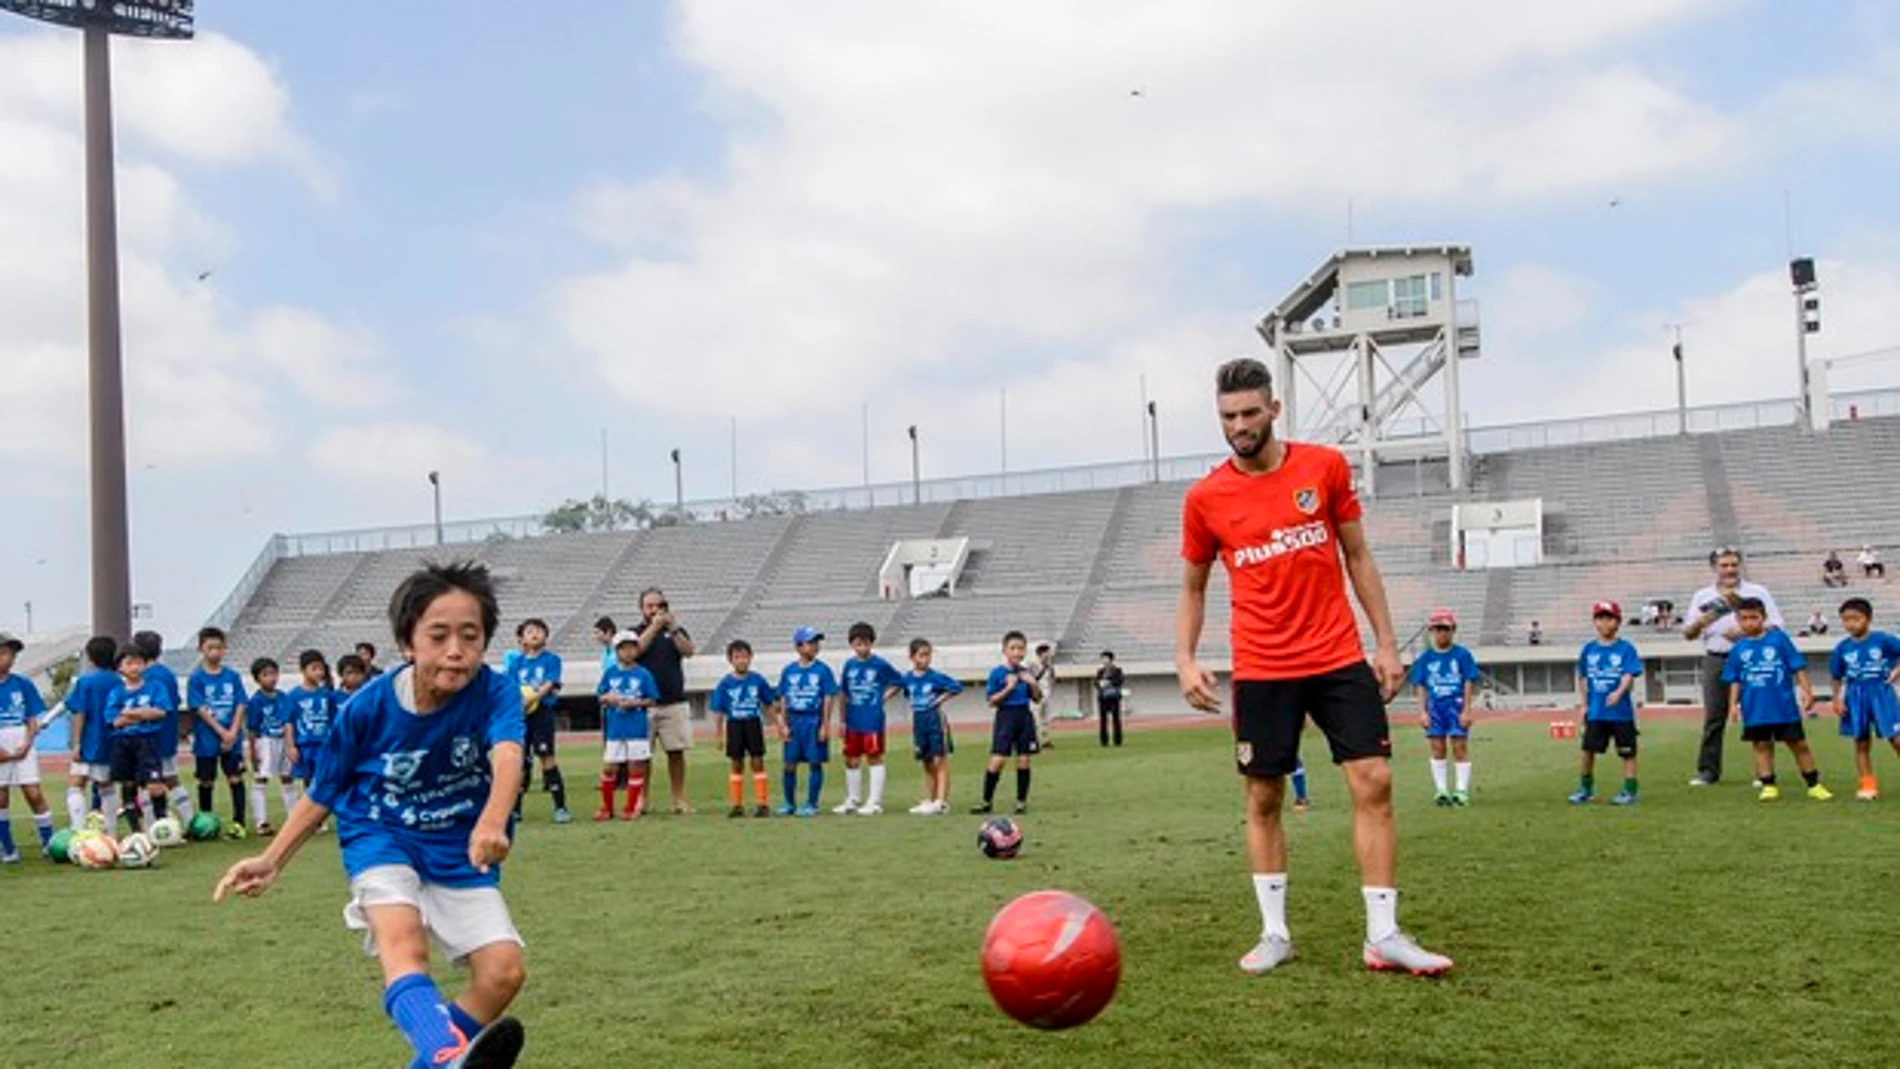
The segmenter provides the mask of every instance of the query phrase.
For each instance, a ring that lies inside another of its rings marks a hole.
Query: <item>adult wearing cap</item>
[[[1712,551],[1707,559],[1715,577],[1712,583],[1696,591],[1690,599],[1682,633],[1687,640],[1701,643],[1704,651],[1700,671],[1705,715],[1696,775],[1689,782],[1691,787],[1711,786],[1721,779],[1724,737],[1731,711],[1729,686],[1722,679],[1722,670],[1730,650],[1741,634],[1734,610],[1744,598],[1759,598],[1766,610],[1768,628],[1781,630],[1785,623],[1768,589],[1743,577],[1743,555],[1737,547],[1723,546]]]
[[[683,660],[694,655],[696,646],[687,631],[679,625],[662,590],[651,587],[640,595],[640,609],[644,621],[639,632],[637,660],[654,678],[659,692],[650,716],[653,744],[665,750],[673,813],[686,814],[694,812],[685,795],[687,765],[685,756],[692,744],[691,709],[686,700]]]

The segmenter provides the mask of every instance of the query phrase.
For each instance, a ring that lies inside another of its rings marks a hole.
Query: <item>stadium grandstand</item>
[[[231,629],[238,662],[313,647],[336,653],[362,638],[382,639],[387,592],[423,557],[470,556],[489,564],[501,583],[506,633],[528,615],[548,619],[576,689],[590,683],[596,655],[590,628],[597,615],[631,616],[640,589],[658,585],[702,644],[689,678],[702,690],[724,669],[717,654],[729,638],[746,637],[775,665],[795,625],[814,624],[839,637],[853,620],[872,622],[892,650],[914,635],[930,636],[949,669],[969,676],[990,663],[998,634],[1012,626],[1058,646],[1060,660],[1091,665],[1100,649],[1114,649],[1134,678],[1171,676],[1180,504],[1187,485],[1223,457],[1211,456],[801,495],[797,513],[736,519],[730,501],[693,504],[684,522],[638,530],[549,535],[532,516],[452,524],[438,548],[433,526],[275,537],[212,621]],[[1566,704],[1575,646],[1589,635],[1588,605],[1604,597],[1620,601],[1633,621],[1643,603],[1678,600],[1702,581],[1713,545],[1738,544],[1749,553],[1749,574],[1774,590],[1792,627],[1815,607],[1831,613],[1842,592],[1824,587],[1818,565],[1829,549],[1900,544],[1900,500],[1850,491],[1900,455],[1900,395],[1837,396],[1835,424],[1819,433],[1793,426],[1791,403],[1696,409],[1683,436],[1673,412],[1469,430],[1469,475],[1453,490],[1439,460],[1378,464],[1364,522],[1386,576],[1401,642],[1414,649],[1428,609],[1453,608],[1487,672],[1492,702],[1502,705]],[[1453,548],[1454,510],[1507,501],[1537,501],[1542,523],[1534,565],[1476,568]],[[967,540],[967,558],[950,592],[888,598],[879,573],[895,545],[910,540]],[[1696,701],[1693,648],[1669,630],[1629,628],[1651,667],[1649,701]],[[1225,665],[1225,595],[1210,597],[1205,659]],[[1172,680],[1138,686],[1152,712],[1172,702]],[[1542,645],[1526,644],[1533,621],[1542,623]]]

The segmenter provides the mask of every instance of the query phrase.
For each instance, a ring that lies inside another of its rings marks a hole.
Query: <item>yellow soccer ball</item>
[[[531,714],[537,711],[540,701],[540,697],[536,688],[523,684],[520,688],[524,713]]]

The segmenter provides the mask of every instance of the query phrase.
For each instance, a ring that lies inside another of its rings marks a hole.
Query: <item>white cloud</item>
[[[529,462],[493,451],[478,437],[483,427],[463,431],[427,421],[392,420],[327,427],[314,439],[303,456],[311,472],[348,489],[354,510],[371,512],[392,499],[427,500],[429,471],[439,472],[447,512],[461,516],[489,514],[516,500],[510,484],[533,477],[537,469]]]
[[[261,310],[250,320],[248,341],[258,359],[287,378],[303,396],[326,406],[362,408],[384,404],[398,397],[396,380],[376,367],[383,348],[372,330],[361,324],[339,324],[307,309],[277,306]]]

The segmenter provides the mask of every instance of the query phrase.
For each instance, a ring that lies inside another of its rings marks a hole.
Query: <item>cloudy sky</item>
[[[670,497],[669,448],[683,448],[688,497],[727,493],[729,420],[738,420],[740,490],[858,483],[861,407],[869,402],[873,479],[907,478],[906,424],[922,426],[925,476],[992,470],[999,464],[998,392],[1007,389],[1011,469],[1139,457],[1139,381],[1159,401],[1165,453],[1216,449],[1205,378],[1214,360],[1258,348],[1250,324],[1349,236],[1361,243],[1456,241],[1474,246],[1486,350],[1465,377],[1474,424],[1672,405],[1665,322],[1686,323],[1693,402],[1783,397],[1794,389],[1783,190],[1791,191],[1796,246],[1821,260],[1827,326],[1816,352],[1836,356],[1900,343],[1900,220],[1890,191],[1900,167],[1900,11],[1882,1],[1628,0],[1533,5],[1507,0],[1120,3],[1097,0],[699,0],[531,5],[485,0],[271,4],[200,0],[201,37],[191,44],[119,43],[116,58],[135,589],[174,633],[193,626],[222,598],[269,534],[427,520],[427,470],[441,469],[450,517],[532,512],[599,489],[602,427],[615,495]],[[10,18],[0,28],[0,439],[7,480],[0,534],[0,627],[83,623],[87,602],[80,63],[76,37]],[[1837,388],[1900,383],[1900,362],[1835,376]]]

